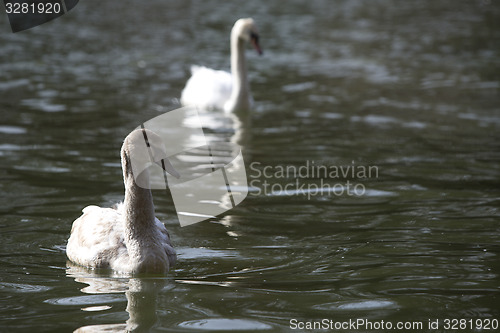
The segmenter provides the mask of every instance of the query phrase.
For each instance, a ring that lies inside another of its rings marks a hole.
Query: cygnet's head
[[[160,136],[148,129],[143,128],[132,131],[125,139],[121,150],[121,154],[124,179],[126,181],[132,176],[135,180],[136,184],[144,188],[149,188],[149,179],[143,173],[154,163],[175,177],[179,179],[179,174],[172,166],[167,158],[166,148]]]
[[[259,44],[259,36],[254,20],[251,18],[242,18],[237,20],[234,25],[232,31],[232,36],[236,36],[240,39],[246,42],[250,42],[259,54],[259,55],[263,54]]]

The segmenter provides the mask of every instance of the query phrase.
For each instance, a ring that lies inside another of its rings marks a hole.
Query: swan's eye
[[[256,42],[258,43],[259,39],[259,35],[257,33],[253,32],[250,33],[250,38]]]
[[[262,55],[262,51],[259,44],[259,36],[257,33],[253,32],[251,32],[250,35],[250,40],[254,47],[257,51],[259,55]]]

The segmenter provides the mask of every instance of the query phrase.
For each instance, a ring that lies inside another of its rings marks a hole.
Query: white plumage
[[[219,70],[215,70],[202,66],[191,66],[191,72],[192,74],[181,94],[181,103],[184,105],[193,105],[203,109],[221,109],[227,112],[240,111],[248,110],[251,106],[253,101],[251,94],[247,77],[247,72],[244,46],[246,42],[251,42],[259,54],[262,54],[258,41],[258,34],[253,19],[247,18],[245,19],[239,19],[234,25],[231,32],[231,73]]]
[[[232,82],[232,78],[230,73],[225,71],[212,69],[202,66],[193,65],[191,68],[191,77],[188,81],[185,88],[182,93],[181,98],[181,103],[184,105],[195,105],[203,109],[215,109],[224,110],[224,104],[231,98]]]

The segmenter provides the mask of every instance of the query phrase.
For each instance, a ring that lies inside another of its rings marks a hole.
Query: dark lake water
[[[461,332],[481,331],[477,325],[500,319],[500,6],[497,0],[447,1],[239,1],[82,1],[64,17],[20,33],[11,33],[6,14],[0,16],[0,332],[70,332],[82,327],[90,331],[124,331],[189,332],[227,330],[286,332],[325,319],[340,323],[361,319],[376,324],[342,331],[375,332],[381,323],[423,323],[420,331],[445,332],[446,319],[467,320]],[[249,73],[255,105],[243,133],[232,132],[226,115],[216,111],[205,114],[212,136],[245,136],[241,141],[251,191],[240,205],[217,218],[181,228],[171,198],[162,191],[153,191],[157,216],[166,224],[178,253],[178,265],[164,278],[119,278],[108,272],[89,272],[67,263],[64,249],[72,224],[86,205],[110,206],[124,197],[119,151],[123,138],[142,122],[179,107],[179,98],[193,63],[229,70],[229,31],[236,18],[252,16],[258,25],[264,56],[247,49]],[[329,174],[311,174],[320,167],[328,167]],[[279,173],[286,168],[303,174]],[[340,174],[349,167],[357,173]],[[438,330],[428,327],[438,319]]]

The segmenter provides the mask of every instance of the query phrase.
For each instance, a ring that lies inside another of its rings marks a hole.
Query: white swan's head
[[[234,25],[232,29],[232,36],[236,36],[236,37],[252,44],[252,45],[261,56],[262,52],[259,43],[259,36],[254,20],[251,18],[242,18],[237,20]]]
[[[167,157],[166,149],[160,136],[147,129],[143,128],[132,131],[125,139],[121,151],[123,173],[125,182],[132,176],[139,187],[149,188],[149,180],[144,172],[154,163],[178,179],[180,176],[170,163]]]

